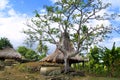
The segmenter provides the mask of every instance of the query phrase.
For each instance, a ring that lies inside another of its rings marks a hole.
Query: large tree
[[[27,40],[31,42],[36,42],[37,40],[40,44],[40,40],[41,41],[49,42],[56,45],[59,50],[63,53],[64,57],[65,68],[65,72],[68,72],[69,70],[69,58],[76,55],[77,54],[81,53],[82,51],[87,49],[88,47],[89,46],[100,41],[105,37],[106,37],[106,33],[110,32],[111,31],[109,27],[105,26],[103,25],[105,24],[99,25],[89,26],[88,24],[92,22],[92,20],[105,20],[109,18],[109,16],[107,13],[103,13],[106,15],[99,15],[98,13],[103,10],[107,8],[110,4],[105,4],[100,0],[60,0],[51,6],[45,6],[46,12],[47,13],[42,14],[37,11],[34,12],[36,13],[34,18],[32,18],[30,23],[27,23],[27,25],[29,28],[29,29],[24,31],[25,34],[29,35],[28,39]],[[72,51],[69,50],[69,48],[71,42],[74,47],[74,50]]]

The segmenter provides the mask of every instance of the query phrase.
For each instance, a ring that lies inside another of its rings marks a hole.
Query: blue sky
[[[41,10],[42,9],[44,5],[51,5],[52,4],[50,0],[10,0],[10,4],[12,4],[12,8],[13,7],[15,11],[19,11],[21,13],[25,13],[29,15],[31,15],[32,14],[34,10]]]
[[[46,11],[43,8],[44,5],[51,5],[56,1],[58,0],[0,0],[0,37],[7,37],[11,42],[14,46],[16,49],[19,46],[23,45],[23,42],[26,36],[22,33],[21,32],[23,29],[24,28],[26,29],[27,28],[25,24],[28,18],[29,20],[33,15],[34,17],[34,10],[37,10],[42,12]],[[112,4],[111,7],[106,10],[101,11],[99,14],[102,14],[104,12],[113,13],[118,12],[116,13],[120,13],[120,0],[103,0],[103,2],[108,2]],[[112,33],[114,34],[110,34],[114,37],[110,37],[112,38],[108,40],[103,43],[100,44],[104,45],[108,47],[111,47],[111,44],[112,46],[113,42],[116,42],[118,47],[119,45],[120,47],[120,38],[119,34]],[[96,22],[90,23],[92,24],[94,23],[94,26],[96,23],[103,24],[107,25],[111,23],[110,21],[98,21],[100,22]],[[116,25],[120,25],[118,24],[114,24],[115,23],[117,22],[118,23],[120,22],[120,18],[118,18],[114,21],[116,22],[112,22],[113,24],[114,26]]]

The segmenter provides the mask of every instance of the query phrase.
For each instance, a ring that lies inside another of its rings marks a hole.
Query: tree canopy
[[[103,4],[100,0],[96,0],[96,2],[93,0],[89,0],[85,2],[84,0],[83,1],[75,0],[60,0],[53,5],[55,6],[46,6],[46,13],[44,14],[40,14],[36,11],[35,17],[31,19],[32,23],[33,24],[28,23],[27,25],[29,28],[29,29],[24,31],[25,34],[29,35],[28,40],[29,42],[44,41],[48,41],[52,43],[57,44],[58,40],[60,40],[61,34],[61,33],[65,32],[70,33],[67,35],[69,35],[71,40],[74,44],[75,48],[79,51],[76,52],[81,52],[81,50],[85,49],[85,45],[91,45],[92,43],[96,43],[96,42],[101,40],[101,38],[105,37],[105,34],[110,31],[109,27],[104,26],[104,24],[92,26],[87,26],[87,24],[89,24],[91,20],[104,20],[105,17],[103,16],[97,15],[97,13],[106,8],[110,5],[108,4]]]

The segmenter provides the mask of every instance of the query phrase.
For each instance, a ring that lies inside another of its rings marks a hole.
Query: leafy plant
[[[102,74],[110,76],[120,76],[119,73],[119,71],[118,71],[120,68],[117,66],[120,66],[119,62],[120,64],[120,48],[119,47],[115,47],[115,43],[114,41],[112,48],[113,49],[106,48],[108,47],[100,48],[96,46],[93,48],[91,48],[89,55],[90,60],[89,63],[90,68],[89,68],[92,73],[94,73],[102,75]]]

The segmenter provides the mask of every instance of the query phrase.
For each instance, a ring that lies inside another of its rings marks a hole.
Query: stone
[[[49,67],[45,66],[46,67],[42,66],[40,70],[40,74],[47,75],[51,72],[55,70],[61,70],[61,67],[53,67],[47,66]]]
[[[76,72],[71,72],[70,75],[75,76],[85,76],[85,73],[82,71],[74,71]]]

